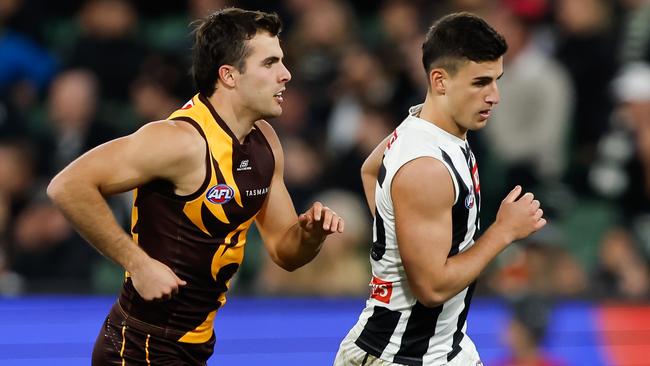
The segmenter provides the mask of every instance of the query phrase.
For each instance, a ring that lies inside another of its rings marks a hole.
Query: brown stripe
[[[128,315],[123,309],[119,301],[111,308],[109,316],[111,316],[125,327],[131,327],[144,333],[151,334],[155,336],[171,340],[178,340],[187,332],[157,326],[146,323]]]
[[[211,178],[212,171],[210,168],[211,154],[210,149],[207,138],[203,130],[197,122],[191,118],[184,116],[173,118],[174,121],[181,121],[186,122],[190,124],[196,129],[203,139],[205,143],[206,147],[206,153],[205,160],[206,168],[205,177],[203,182],[198,190],[188,195],[178,195],[172,192],[174,197],[181,199],[185,201],[189,201],[193,200],[197,198],[206,190],[208,185]]]

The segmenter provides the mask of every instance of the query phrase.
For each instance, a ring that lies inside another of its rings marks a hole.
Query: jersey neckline
[[[409,114],[406,121],[410,120],[415,122],[417,126],[441,136],[448,141],[461,147],[465,147],[467,141],[456,136],[441,128],[434,123],[430,121],[425,120],[417,116],[422,110],[423,104],[419,104],[409,108]]]

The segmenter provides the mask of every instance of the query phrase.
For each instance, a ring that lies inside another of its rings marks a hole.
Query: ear
[[[218,72],[219,80],[225,85],[231,88],[235,86],[235,75],[237,71],[236,68],[230,65],[223,65],[219,67]]]
[[[446,85],[448,77],[447,73],[444,69],[440,68],[435,68],[430,71],[429,75],[429,79],[432,91],[436,94],[440,95],[444,95],[446,92]]]

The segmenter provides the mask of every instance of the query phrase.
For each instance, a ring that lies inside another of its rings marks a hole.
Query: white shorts
[[[401,366],[404,364],[399,364],[381,359],[369,354],[355,344],[356,337],[351,331],[341,343],[334,362],[334,366]],[[443,361],[440,363],[427,364],[422,366],[483,366],[475,347],[464,347],[453,360],[449,362]]]

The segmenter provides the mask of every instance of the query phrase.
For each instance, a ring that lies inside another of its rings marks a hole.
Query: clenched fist
[[[511,241],[525,238],[545,226],[547,222],[543,217],[543,211],[540,207],[540,202],[534,198],[533,194],[528,192],[520,196],[523,187],[517,185],[503,200],[498,211],[495,223],[506,233]]]

